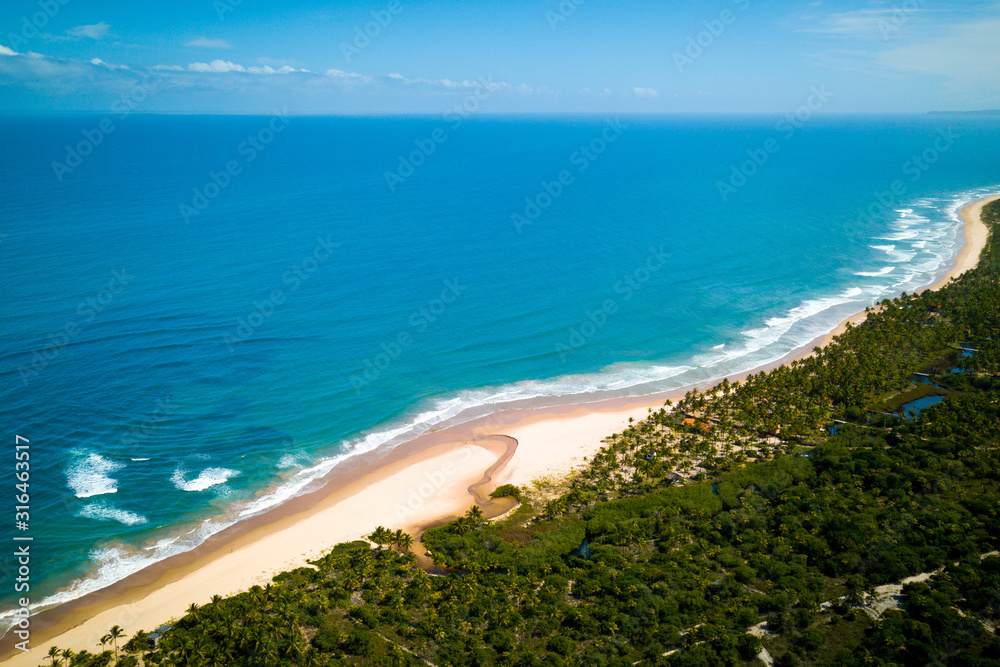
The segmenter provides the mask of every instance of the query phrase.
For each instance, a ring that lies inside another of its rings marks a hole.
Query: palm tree
[[[110,630],[107,636],[113,644],[115,656],[115,662],[118,663],[118,652],[117,641],[127,635],[120,626],[114,625]]]
[[[485,519],[485,517],[482,511],[478,505],[474,505],[467,511],[466,517],[477,527],[483,523]]]
[[[150,644],[148,633],[143,630],[140,630],[135,632],[131,640],[124,647],[128,652],[144,655]],[[129,645],[134,648],[129,649]]]
[[[466,517],[461,517],[453,522],[452,526],[455,533],[459,535],[464,535],[470,531],[472,527],[470,520]]]
[[[53,667],[61,663],[57,660],[61,654],[59,649],[54,645],[49,648],[47,655],[47,657],[51,660]]]
[[[382,526],[378,526],[368,537],[368,539],[381,548],[390,542],[392,533]]]
[[[400,529],[399,529],[394,532],[392,540],[396,547],[403,551],[409,550],[413,543],[413,538],[407,533]]]

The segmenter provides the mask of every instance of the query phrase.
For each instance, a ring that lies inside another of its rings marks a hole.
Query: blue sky
[[[814,87],[830,92],[824,110],[839,112],[922,112],[934,109],[1000,108],[1000,0],[901,0],[892,2],[723,0],[693,3],[668,0],[615,3],[598,0],[394,0],[268,3],[263,0],[175,0],[159,3],[84,0],[7,0],[0,9],[0,112],[133,110],[148,112],[269,113],[280,107],[294,114],[443,113],[460,103],[480,112],[790,112],[807,101]]]

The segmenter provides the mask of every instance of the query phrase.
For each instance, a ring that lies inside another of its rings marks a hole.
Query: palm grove
[[[465,517],[426,532],[418,548],[432,553],[436,567],[430,572],[417,567],[409,535],[379,527],[366,542],[343,543],[313,564],[275,577],[275,583],[191,609],[157,638],[113,628],[100,652],[52,649],[46,665],[512,665],[734,665],[772,656],[784,665],[1000,665],[1000,646],[993,624],[1000,600],[1000,475],[1000,245],[994,242],[1000,219],[1000,202],[983,211],[992,235],[978,267],[940,290],[884,302],[813,357],[706,392],[694,392],[612,437],[584,471],[555,488],[499,489],[521,501],[515,510],[489,522],[475,505]],[[903,403],[931,394],[944,399],[913,418],[901,413]],[[878,605],[880,588],[919,574],[887,605]]]

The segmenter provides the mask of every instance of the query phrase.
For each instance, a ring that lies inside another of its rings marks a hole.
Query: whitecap
[[[66,469],[67,484],[78,499],[117,492],[117,480],[111,477],[111,474],[125,467],[123,464],[112,461],[94,452],[75,451],[70,454],[75,458]]]
[[[202,491],[217,485],[223,484],[231,478],[238,475],[240,471],[218,467],[205,468],[192,479],[187,479],[188,473],[183,467],[178,467],[171,476],[171,480],[177,489],[192,492]]]
[[[913,252],[898,251],[891,254],[889,261],[895,263],[904,263],[912,261],[916,257],[917,253]]]
[[[284,454],[276,464],[276,468],[283,469],[300,466],[298,454]]]
[[[117,508],[112,505],[105,503],[90,503],[77,512],[76,516],[86,518],[102,521],[116,521],[128,526],[138,525],[148,523],[147,518],[134,512]]]
[[[886,236],[878,237],[879,240],[898,241],[903,241],[917,238],[921,233],[919,230],[907,229],[906,230],[894,233]]]
[[[889,266],[883,268],[878,271],[872,272],[854,272],[856,276],[872,277],[876,277],[883,276],[894,271],[896,267]]]
[[[942,267],[930,261],[918,268],[909,266],[886,267],[896,284],[866,286],[865,294],[852,298],[844,296],[852,291],[807,300],[778,317],[769,318],[764,327],[753,329],[706,355],[690,359],[688,364],[616,364],[593,374],[562,377],[543,381],[528,381],[500,387],[469,390],[431,400],[408,417],[335,445],[339,453],[295,472],[279,484],[260,493],[256,499],[232,507],[227,515],[207,519],[188,532],[133,550],[110,546],[92,554],[95,567],[90,576],[73,582],[70,587],[42,601],[41,606],[59,604],[111,584],[132,573],[172,555],[192,549],[228,526],[322,485],[324,476],[341,462],[363,452],[391,447],[430,429],[484,417],[497,410],[534,399],[546,404],[599,400],[613,394],[635,396],[683,387],[762,366],[829,331],[838,321],[860,310],[870,297],[876,301],[916,287]],[[946,259],[954,256],[955,243],[962,235],[958,212],[964,205],[989,193],[967,192],[949,199],[922,200],[912,203],[915,209],[901,210],[906,219],[893,225],[889,233],[898,232],[913,224],[923,230],[919,238]],[[190,480],[187,471],[179,468],[171,479],[186,491],[209,481],[206,469]],[[870,246],[889,254],[896,252],[896,244]],[[934,222],[920,222],[926,218],[914,214],[926,212]],[[939,208],[950,202],[943,220]],[[924,207],[938,207],[938,211],[926,211]],[[903,246],[916,247],[916,240]],[[0,613],[0,618],[9,618],[9,613]]]

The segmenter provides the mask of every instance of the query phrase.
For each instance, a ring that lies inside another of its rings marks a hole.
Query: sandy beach
[[[139,629],[149,631],[181,615],[191,603],[205,604],[214,594],[229,595],[266,582],[277,573],[302,566],[338,543],[358,539],[380,525],[413,533],[463,514],[475,502],[470,486],[483,496],[500,484],[530,485],[534,480],[566,476],[601,448],[604,438],[627,427],[630,419],[639,420],[678,393],[540,409],[509,410],[486,418],[423,435],[388,452],[360,457],[349,471],[336,471],[325,487],[223,531],[193,551],[165,560],[112,586],[32,618],[30,653],[12,652],[12,632],[3,640],[4,664],[15,666],[38,666],[52,644],[64,648],[98,650],[98,640],[112,625],[121,625],[129,635]],[[935,289],[975,266],[987,239],[987,229],[980,219],[982,206],[1000,197],[990,197],[962,210],[965,242],[953,265],[931,289]],[[836,330],[783,358],[772,367],[805,355],[865,317],[863,313],[844,321]]]
[[[973,203],[963,208],[960,213],[964,228],[963,230],[964,242],[952,265],[936,282],[920,291],[937,290],[949,283],[952,279],[973,268],[977,265],[981,253],[986,244],[988,237],[988,230],[981,220],[982,208],[987,204],[1000,198],[998,194]],[[818,347],[824,346],[846,330],[848,325],[858,325],[866,319],[866,312],[861,312],[842,321],[836,328],[821,339]]]

